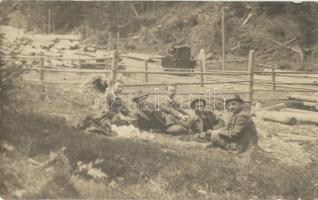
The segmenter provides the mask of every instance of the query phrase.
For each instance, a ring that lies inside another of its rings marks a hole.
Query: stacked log
[[[318,125],[318,96],[293,95],[289,95],[289,100],[285,103],[281,103],[271,106],[264,108],[261,114],[262,118],[265,120],[283,123],[285,124],[292,125],[299,123],[308,124],[313,124]]]

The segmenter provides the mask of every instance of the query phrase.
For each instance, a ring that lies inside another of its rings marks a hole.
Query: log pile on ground
[[[0,36],[3,41],[1,45],[0,53],[4,60],[7,58],[11,58],[17,56],[17,55],[22,56],[25,62],[30,65],[35,64],[27,57],[34,56],[39,56],[50,57],[51,59],[44,62],[44,67],[54,68],[55,67],[60,67],[79,68],[82,63],[80,65],[79,59],[101,59],[107,57],[111,58],[111,54],[105,50],[99,49],[85,45],[80,45],[80,37],[77,35],[58,35],[54,34],[46,35],[34,34],[25,32],[23,29],[19,29],[7,26],[0,26]]]
[[[318,94],[313,96],[297,95],[289,95],[287,103],[281,103],[271,106],[264,108],[260,113],[260,114],[264,120],[272,121],[292,125],[299,123],[306,124],[313,124],[318,125]]]

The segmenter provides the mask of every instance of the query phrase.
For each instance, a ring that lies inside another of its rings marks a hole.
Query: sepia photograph
[[[318,2],[312,1],[293,2],[286,1],[99,1],[0,0],[0,200],[13,199],[123,199],[204,200],[318,200]]]

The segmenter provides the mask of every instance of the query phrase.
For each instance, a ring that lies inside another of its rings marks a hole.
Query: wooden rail
[[[39,56],[5,56],[6,58],[13,59],[29,59],[38,60],[39,67],[29,68],[30,71],[36,71],[40,72],[40,78],[38,81],[42,86],[42,96],[44,100],[46,96],[46,89],[45,84],[49,83],[72,84],[80,84],[80,81],[65,81],[45,80],[45,72],[59,72],[85,74],[102,74],[106,77],[111,77],[111,84],[116,80],[117,74],[142,75],[138,78],[145,81],[144,83],[136,84],[125,84],[124,88],[135,87],[142,87],[163,86],[167,83],[148,83],[151,79],[150,75],[156,75],[156,77],[169,77],[178,79],[179,75],[187,75],[182,77],[182,79],[190,80],[188,82],[172,81],[177,85],[199,85],[203,87],[207,85],[236,84],[246,84],[247,91],[227,92],[219,92],[216,94],[248,94],[248,102],[254,102],[254,92],[307,92],[318,92],[318,90],[307,88],[294,87],[297,85],[311,86],[317,86],[317,83],[307,83],[303,82],[295,83],[277,81],[278,76],[310,78],[317,78],[312,75],[318,74],[318,72],[310,72],[311,76],[305,75],[309,72],[289,71],[277,71],[273,66],[269,72],[267,72],[254,70],[256,66],[254,52],[252,49],[249,54],[248,65],[248,71],[230,71],[226,72],[213,70],[206,70],[205,64],[210,62],[206,62],[205,53],[201,51],[200,54],[200,69],[170,68],[154,68],[156,69],[160,69],[161,71],[149,71],[154,69],[149,66],[149,61],[145,59],[144,64],[140,71],[126,70],[118,70],[118,64],[119,56],[117,51],[113,51],[112,57],[94,58],[76,58],[72,59],[56,57],[52,57],[43,55]],[[79,62],[92,60],[105,59],[104,63],[105,67],[99,70],[95,69],[84,69],[62,68],[45,68],[44,63],[45,59],[70,60],[80,61]],[[236,78],[236,80],[226,81],[216,81],[212,79],[207,75],[214,76],[227,76],[232,78]],[[263,81],[255,80],[255,75],[264,76],[269,75],[272,77],[267,81]],[[271,89],[256,89],[255,86],[263,86],[261,85],[271,86]],[[111,69],[110,70],[107,63],[110,58],[112,61]],[[193,94],[206,94],[201,92],[190,93]],[[234,62],[244,62],[248,60],[233,61]],[[195,75],[198,81],[192,81]],[[283,87],[287,87],[288,85],[290,89],[281,89]],[[178,93],[184,95],[189,93]],[[175,70],[173,71],[163,71],[164,70]],[[238,80],[236,76],[240,76]]]
[[[124,85],[124,87],[140,87],[149,86],[147,87],[156,86],[165,86],[168,84],[166,83],[146,83],[144,84],[134,84]],[[204,85],[215,85],[219,84],[240,83],[248,83],[251,81],[226,81],[222,82],[203,82]],[[176,82],[175,85],[200,85],[203,83],[201,82]]]

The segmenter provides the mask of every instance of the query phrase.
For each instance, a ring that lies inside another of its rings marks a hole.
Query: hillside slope
[[[240,56],[246,57],[250,49],[255,49],[259,59],[269,62],[273,62],[288,65],[295,69],[300,68],[300,52],[304,55],[304,67],[309,70],[314,68],[318,69],[318,36],[318,4],[314,2],[291,3],[287,2],[162,2],[158,1],[154,2],[67,2],[14,2],[6,1],[0,4],[1,18],[0,23],[4,25],[27,27],[29,31],[40,32],[53,32],[61,34],[76,32],[81,34],[85,42],[93,44],[109,46],[109,33],[111,33],[111,48],[116,45],[117,30],[119,30],[120,38],[120,48],[127,51],[150,52],[165,54],[169,46],[174,43],[184,43],[192,46],[193,55],[197,55],[198,51],[203,48],[210,53],[210,57],[214,59],[220,59],[222,54],[222,10],[224,6],[225,42],[225,50],[227,57]],[[50,28],[48,21],[48,13],[50,13]],[[284,48],[280,43],[285,43]]]

